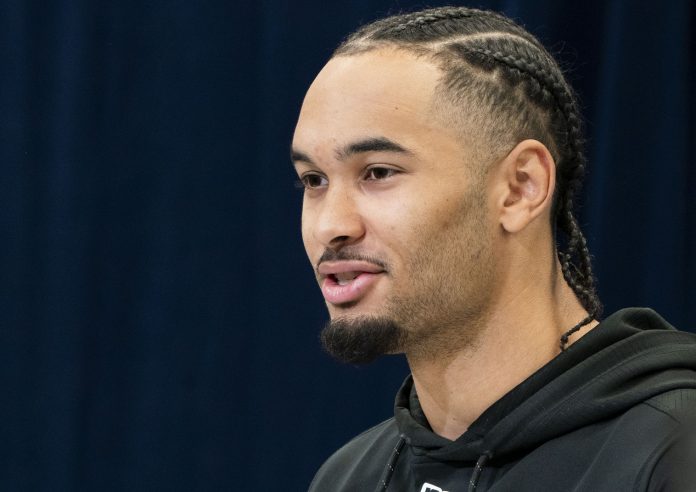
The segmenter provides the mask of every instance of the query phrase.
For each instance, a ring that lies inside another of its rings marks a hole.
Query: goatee
[[[400,352],[405,343],[406,331],[391,319],[371,316],[359,316],[357,317],[339,317],[328,322],[322,331],[320,337],[325,351],[335,358],[343,362],[351,364],[366,364],[371,362],[382,355]]]

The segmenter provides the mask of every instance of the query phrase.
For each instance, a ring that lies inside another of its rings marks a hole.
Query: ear
[[[537,140],[523,140],[502,161],[499,168],[497,188],[499,191],[498,202],[500,213],[500,222],[505,231],[512,233],[521,231],[537,217],[546,211],[550,212],[555,186],[556,165],[547,147]]]

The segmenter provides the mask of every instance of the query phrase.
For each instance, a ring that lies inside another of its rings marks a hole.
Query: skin
[[[361,299],[343,306],[326,303],[331,317],[389,316],[409,332],[409,341],[402,349],[407,358],[424,413],[436,434],[456,440],[483,411],[559,353],[558,342],[562,333],[588,315],[564,280],[555,254],[550,222],[551,199],[555,183],[555,164],[547,148],[535,140],[520,141],[507,155],[482,157],[462,144],[461,129],[453,127],[435,108],[435,89],[441,73],[433,63],[400,50],[382,49],[331,59],[319,74],[305,96],[293,140],[296,171],[305,184],[301,232],[308,256],[314,267],[327,249],[376,258],[387,267]],[[342,153],[352,142],[385,137],[408,152],[377,151]],[[571,343],[596,325],[595,321],[570,338]],[[480,173],[480,166],[488,166],[488,172]]]

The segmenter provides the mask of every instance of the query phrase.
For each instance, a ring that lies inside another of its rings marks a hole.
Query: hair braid
[[[393,31],[400,31],[405,30],[413,26],[422,26],[444,20],[450,20],[466,18],[474,15],[474,11],[467,9],[450,9],[446,10],[420,15],[394,26]]]
[[[440,65],[444,74],[442,86],[452,103],[466,107],[484,107],[484,117],[468,116],[470,125],[488,136],[488,144],[501,146],[516,143],[525,138],[535,138],[548,146],[557,163],[557,184],[552,207],[553,228],[556,235],[561,234],[556,249],[563,276],[589,315],[564,334],[560,339],[561,350],[565,349],[570,335],[600,315],[602,307],[597,295],[587,242],[573,213],[574,199],[580,188],[585,173],[586,163],[583,151],[583,129],[575,97],[557,64],[536,38],[510,19],[494,12],[458,7],[444,7],[390,17],[362,27],[352,35],[336,50],[335,55],[349,54],[385,46],[390,46],[430,54]]]

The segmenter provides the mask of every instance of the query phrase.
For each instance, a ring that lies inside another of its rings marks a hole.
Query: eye
[[[398,174],[398,170],[386,167],[372,167],[367,169],[364,176],[364,180],[374,181],[383,180],[391,177]]]
[[[328,185],[328,180],[324,176],[314,173],[308,173],[300,176],[300,185],[306,189],[314,189],[326,186]]]

